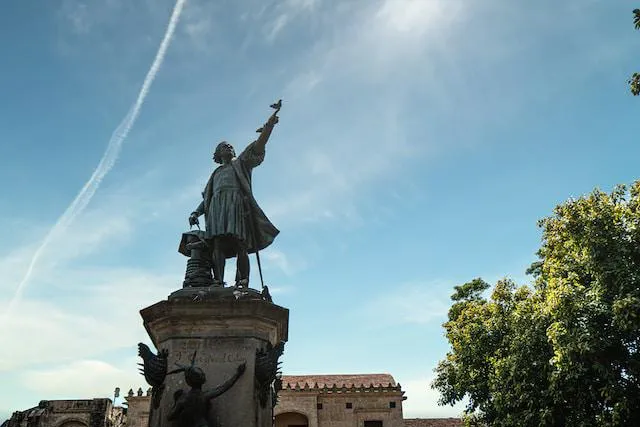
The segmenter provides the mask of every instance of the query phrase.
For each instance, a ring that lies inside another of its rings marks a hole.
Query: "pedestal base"
[[[202,369],[207,378],[201,390],[214,389],[232,377],[240,364],[246,363],[246,370],[229,390],[210,402],[207,421],[210,427],[272,427],[273,409],[270,398],[263,407],[259,398],[261,384],[256,375],[256,353],[288,339],[288,310],[260,299],[258,293],[235,298],[232,292],[225,290],[216,298],[211,294],[207,297],[193,298],[191,293],[182,292],[141,311],[145,327],[152,341],[158,350],[168,349],[168,365],[170,371],[177,368],[176,364],[190,366],[195,351],[194,365]],[[174,406],[174,395],[179,390],[190,391],[183,373],[167,375],[158,407],[150,410],[150,427],[169,427],[173,424],[166,418]]]

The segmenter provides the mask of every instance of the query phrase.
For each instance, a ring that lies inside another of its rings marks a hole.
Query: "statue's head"
[[[190,387],[198,389],[206,382],[206,376],[204,372],[201,368],[195,366],[195,362],[197,351],[194,351],[191,361],[190,365],[184,365],[177,363],[176,364],[179,368],[166,373],[167,375],[176,374],[174,373],[184,372],[185,381]]]
[[[185,378],[185,382],[191,387],[196,388],[200,388],[206,381],[206,377],[204,372],[200,367],[191,366],[184,371]]]
[[[213,159],[216,163],[221,163],[219,164],[227,163],[235,157],[235,151],[232,145],[225,141],[218,144],[214,152]]]

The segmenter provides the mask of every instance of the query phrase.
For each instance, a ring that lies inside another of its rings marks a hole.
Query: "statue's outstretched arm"
[[[205,213],[204,205],[204,201],[202,201],[198,206],[193,212],[194,213],[198,215],[196,216],[200,216]]]
[[[265,147],[274,128],[275,124],[277,124],[279,120],[277,115],[282,105],[281,99],[276,103],[270,106],[275,110],[264,125],[264,126],[256,130],[259,134],[258,138],[246,147],[238,157],[248,168],[253,168],[259,165],[263,162],[265,154]]]
[[[275,125],[279,119],[277,115],[277,110],[270,117],[261,130],[258,138],[255,142],[256,148],[259,151],[263,151],[273,130]]]
[[[242,364],[238,366],[236,373],[228,380],[219,386],[213,389],[209,390],[204,393],[205,399],[209,400],[219,396],[231,388],[244,372],[246,368],[246,363],[242,363]]]

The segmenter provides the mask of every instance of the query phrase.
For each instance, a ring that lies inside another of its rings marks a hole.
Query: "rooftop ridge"
[[[286,390],[321,390],[333,392],[349,392],[362,390],[379,391],[400,391],[401,387],[395,380],[391,374],[385,373],[381,374],[329,374],[325,375],[321,374],[307,375],[282,375],[282,388]]]

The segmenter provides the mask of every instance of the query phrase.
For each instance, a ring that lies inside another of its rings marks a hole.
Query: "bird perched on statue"
[[[280,110],[282,106],[282,100],[280,99],[275,103],[270,105],[270,109],[271,108],[275,110],[271,117],[270,118],[268,123],[272,126],[277,123],[278,123],[279,119],[277,115],[277,114]],[[261,127],[256,130],[257,133],[261,133],[266,129],[263,127]]]
[[[275,103],[270,105],[271,108],[278,110],[280,110],[282,106],[282,100],[280,99]]]

